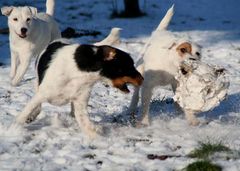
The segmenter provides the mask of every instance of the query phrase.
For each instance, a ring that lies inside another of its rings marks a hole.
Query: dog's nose
[[[27,28],[21,28],[21,32],[22,34],[26,34],[27,32]]]

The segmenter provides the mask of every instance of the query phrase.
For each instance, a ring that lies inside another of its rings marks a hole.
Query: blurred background
[[[172,28],[176,31],[197,30],[212,30],[235,31],[240,30],[240,15],[239,11],[240,7],[240,0],[191,0],[193,1],[185,0],[56,0],[56,14],[55,16],[60,25],[62,30],[67,26],[79,29],[109,30],[112,27],[119,27],[123,28],[126,36],[129,37],[134,37],[141,34],[149,34],[157,25],[168,8],[173,4],[175,4],[175,15],[171,24],[175,26]],[[7,5],[21,6],[28,5],[37,7],[39,11],[45,11],[45,0],[0,0],[0,7]],[[7,21],[6,17],[0,16],[0,28],[7,27]]]
[[[193,38],[201,44],[210,44],[225,40],[236,41],[240,39],[240,0],[191,0],[193,1],[185,0],[56,0],[55,13],[55,17],[59,24],[61,31],[66,31],[65,36],[69,38],[76,38],[77,41],[86,43],[90,43],[101,40],[103,38],[107,35],[112,27],[119,27],[123,29],[121,33],[122,38],[137,38],[150,36],[152,30],[156,28],[168,8],[175,4],[175,14],[171,23],[169,29],[178,32],[183,32]],[[8,43],[7,26],[7,17],[0,15],[0,43],[0,62],[9,62],[9,60],[5,60],[7,55],[9,56],[6,43]],[[22,6],[27,5],[37,7],[39,12],[45,12],[45,0],[0,0],[0,6],[7,6],[11,5],[16,6]]]

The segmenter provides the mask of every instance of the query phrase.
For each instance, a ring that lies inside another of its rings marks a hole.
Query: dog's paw
[[[9,76],[11,79],[11,80],[15,77],[15,73],[11,71],[9,75]]]
[[[200,121],[196,119],[191,120],[189,121],[189,125],[194,126],[198,126],[200,123]]]
[[[84,133],[86,134],[89,139],[96,139],[99,134],[97,134],[103,130],[99,127],[96,127],[92,125],[84,128],[83,129]]]
[[[15,79],[14,78],[11,82],[11,85],[15,87],[18,86],[18,85],[20,81],[19,81]]]
[[[26,119],[20,116],[17,116],[15,120],[16,123],[22,125],[25,123],[26,123]]]
[[[134,127],[139,128],[144,128],[150,125],[148,124],[146,124],[141,122],[137,122],[134,126]]]
[[[26,123],[30,123],[34,121],[36,117],[31,116],[27,118],[25,122]]]
[[[145,127],[150,125],[149,117],[147,116],[146,116],[141,120],[140,124],[145,126]]]
[[[90,138],[88,139],[96,139],[98,135],[97,131],[94,129],[90,130],[89,130],[86,132],[88,137]]]

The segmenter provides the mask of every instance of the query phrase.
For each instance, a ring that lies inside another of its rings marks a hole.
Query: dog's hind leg
[[[75,117],[75,109],[74,104],[75,103],[71,102],[71,108],[70,115],[71,117]]]
[[[132,114],[131,115],[131,122],[135,123],[136,121],[136,112],[138,111],[136,111],[139,99],[139,95],[140,87],[134,87],[134,93],[132,97],[131,103],[129,107],[128,113]]]
[[[33,120],[31,119],[35,119],[40,112],[35,112],[38,111],[38,108],[44,100],[44,99],[38,92],[25,107],[21,113],[17,116],[16,121],[17,123],[24,124],[25,122],[29,122]]]
[[[94,125],[89,119],[88,113],[87,110],[87,105],[89,97],[90,91],[91,90],[85,90],[84,92],[80,92],[82,93],[73,101],[74,107],[75,112],[74,110],[75,117],[77,121],[79,126],[82,130],[84,132],[88,135],[91,139],[96,137],[97,135],[96,129]]]
[[[18,63],[17,53],[12,50],[11,51],[11,63],[10,78],[13,79],[15,77],[16,73],[16,71]]]
[[[30,63],[30,61],[32,54],[27,54],[29,55],[26,55],[22,56],[24,55],[19,56],[20,63],[18,68],[17,71],[17,72],[13,80],[12,81],[12,85],[14,86],[18,86],[16,85],[20,82],[24,75]]]

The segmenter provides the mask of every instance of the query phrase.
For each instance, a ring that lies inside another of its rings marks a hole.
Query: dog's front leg
[[[185,116],[187,120],[190,125],[195,126],[199,125],[200,122],[199,121],[196,117],[196,115],[195,117],[196,113],[190,110],[185,110]]]
[[[34,120],[40,112],[37,112],[39,107],[44,100],[44,99],[40,94],[36,94],[31,100],[25,107],[21,113],[17,116],[16,121],[17,123],[24,124],[26,122],[31,122],[33,118]]]
[[[16,85],[20,82],[24,75],[30,63],[30,60],[32,56],[31,52],[30,54],[26,54],[26,55],[23,54],[19,56],[19,61],[20,63],[18,69],[17,67],[17,72],[15,76],[12,81],[12,85],[14,86],[18,86]]]
[[[11,51],[11,63],[10,78],[13,79],[15,77],[16,73],[17,66],[18,62],[18,56],[16,52],[12,50]]]
[[[78,96],[78,98],[73,101],[74,109],[74,111],[75,117],[79,125],[83,132],[84,132],[92,139],[96,137],[97,135],[97,133],[95,127],[91,121],[90,122],[87,110],[87,105],[90,93],[90,90],[87,90],[83,92]]]

